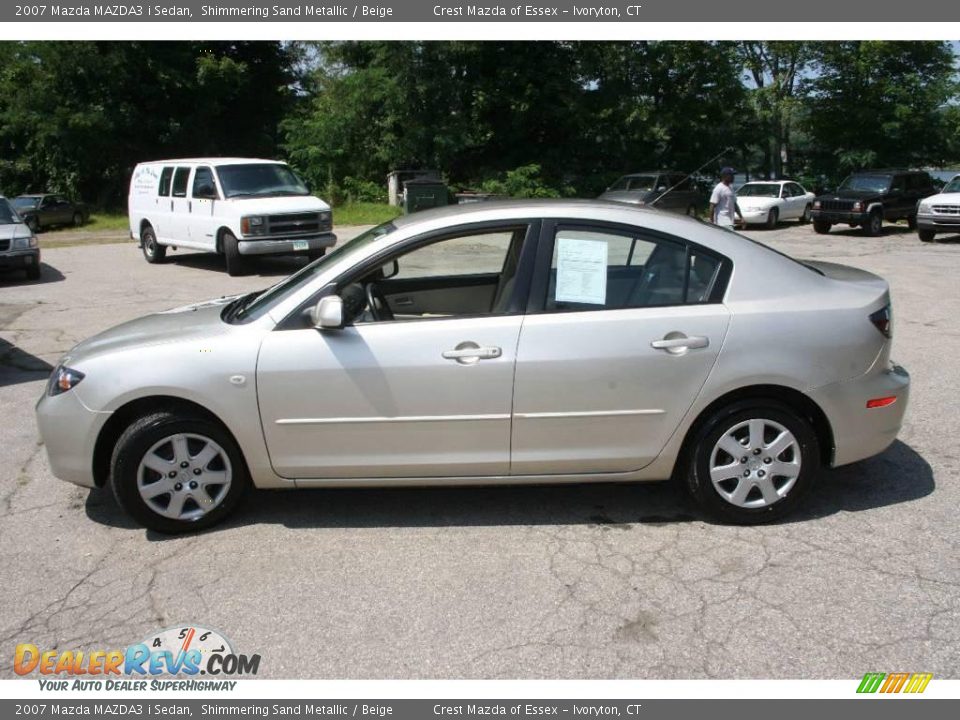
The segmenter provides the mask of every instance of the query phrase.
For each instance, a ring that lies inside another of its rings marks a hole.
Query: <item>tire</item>
[[[917,230],[918,222],[916,214],[908,216],[907,220],[908,224],[908,228],[911,230]]]
[[[110,483],[112,491],[122,508],[144,527],[166,534],[175,534],[205,529],[223,520],[236,508],[250,487],[249,476],[242,456],[232,437],[220,424],[205,418],[171,411],[159,411],[143,417],[132,423],[118,439],[112,457]]]
[[[809,422],[787,406],[774,400],[752,399],[739,402],[718,410],[702,425],[695,438],[686,478],[686,488],[701,511],[718,522],[741,525],[761,524],[779,519],[794,511],[814,485],[820,472],[820,456],[817,438]],[[783,443],[783,448],[776,456],[769,450],[776,443]],[[732,444],[741,444],[743,449],[735,448],[732,453],[724,449]],[[768,469],[775,467],[784,471],[782,475]],[[763,440],[751,446],[755,435]]]
[[[79,212],[75,212],[72,219],[72,223],[74,227],[80,227],[84,224],[83,215]]]
[[[247,274],[248,270],[248,264],[246,259],[240,254],[236,237],[231,232],[227,231],[223,233],[222,242],[223,253],[225,257],[226,267],[228,274],[233,277],[241,276]]]
[[[829,222],[827,222],[820,220],[814,220],[813,223],[814,231],[818,234],[828,234],[832,226]]]
[[[934,242],[936,234],[935,231],[927,229],[921,229],[918,231],[919,239],[924,242]]]
[[[25,272],[27,280],[39,280],[41,277],[41,269],[39,265],[33,265],[26,268]]]
[[[870,215],[867,221],[863,226],[864,233],[869,236],[874,237],[879,236],[882,232],[883,215],[880,212],[874,211]]]
[[[153,228],[149,224],[141,231],[141,249],[145,258],[148,263],[155,264],[163,263],[165,261],[167,248],[158,242]]]
[[[775,229],[777,225],[779,218],[779,212],[777,208],[772,208],[769,212],[765,225],[766,229],[771,230]]]
[[[805,208],[803,213],[799,219],[799,223],[802,225],[810,223],[812,218],[812,206],[808,204]]]
[[[317,250],[312,250],[307,253],[308,262],[313,262],[318,259],[323,257],[326,253],[326,248],[322,248]]]
[[[41,229],[39,222],[36,217],[32,217],[27,219],[25,223],[28,227],[34,234],[39,233]]]

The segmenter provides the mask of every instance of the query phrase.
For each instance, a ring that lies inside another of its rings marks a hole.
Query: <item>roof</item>
[[[186,158],[164,159],[149,161],[144,161],[138,164],[174,164],[181,163],[223,165],[248,164],[286,164],[285,161],[272,159],[254,158],[226,157],[195,157],[193,158]]]

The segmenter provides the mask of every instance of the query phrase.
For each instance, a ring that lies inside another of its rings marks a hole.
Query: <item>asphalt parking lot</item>
[[[955,678],[960,667],[960,419],[960,238],[925,245],[904,228],[889,227],[880,239],[840,230],[825,237],[792,223],[747,234],[789,254],[851,264],[881,274],[891,282],[895,312],[895,358],[913,374],[911,406],[899,441],[878,458],[827,473],[802,513],[781,524],[756,528],[721,527],[696,520],[684,498],[670,484],[486,489],[339,490],[256,492],[228,523],[199,536],[168,538],[133,526],[106,491],[86,491],[53,478],[38,438],[32,409],[53,363],[78,340],[128,318],[206,298],[260,288],[299,267],[298,260],[278,259],[260,264],[260,275],[230,279],[216,258],[182,253],[165,265],[149,266],[131,243],[45,249],[43,276],[37,283],[0,275],[0,677],[11,677],[14,645],[29,641],[45,649],[105,649],[125,646],[162,627],[193,622],[221,630],[240,652],[262,654],[261,677],[373,678],[854,678],[868,671],[922,671]]]

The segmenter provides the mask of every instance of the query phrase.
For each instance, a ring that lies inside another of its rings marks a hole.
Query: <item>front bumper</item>
[[[869,218],[869,213],[863,212],[846,212],[829,210],[815,209],[811,211],[811,217],[816,221],[828,222],[832,224],[842,224],[861,225],[866,223]]]
[[[238,241],[238,251],[243,255],[297,254],[329,248],[335,245],[337,239],[335,234],[331,232],[317,235],[295,237],[278,239],[273,237],[256,238],[248,237],[243,238]],[[306,247],[296,247],[296,245],[306,242]]]
[[[765,223],[768,221],[770,210],[768,209],[745,209],[741,208],[741,215],[745,224],[758,224]]]
[[[40,262],[40,250],[36,248],[6,251],[0,253],[0,270],[11,270],[24,269],[39,266]]]
[[[36,405],[37,423],[53,474],[60,479],[85,487],[95,487],[93,468],[93,456],[96,439],[111,413],[92,411],[84,405],[75,389],[55,396],[50,396],[45,392]]]
[[[917,227],[921,230],[930,230],[942,233],[960,233],[960,215],[950,215],[934,214],[918,214],[917,219]]]
[[[833,467],[841,466],[879,454],[895,441],[908,405],[910,380],[908,372],[900,366],[891,363],[884,367],[875,369],[858,378],[817,388],[807,394],[825,411],[833,430],[835,449]],[[875,408],[866,408],[867,400],[895,396],[897,400],[891,405]]]

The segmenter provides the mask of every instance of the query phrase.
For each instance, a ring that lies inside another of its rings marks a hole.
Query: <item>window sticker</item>
[[[577,238],[557,238],[557,268],[555,301],[606,305],[607,266],[608,250],[607,241],[575,239]]]

